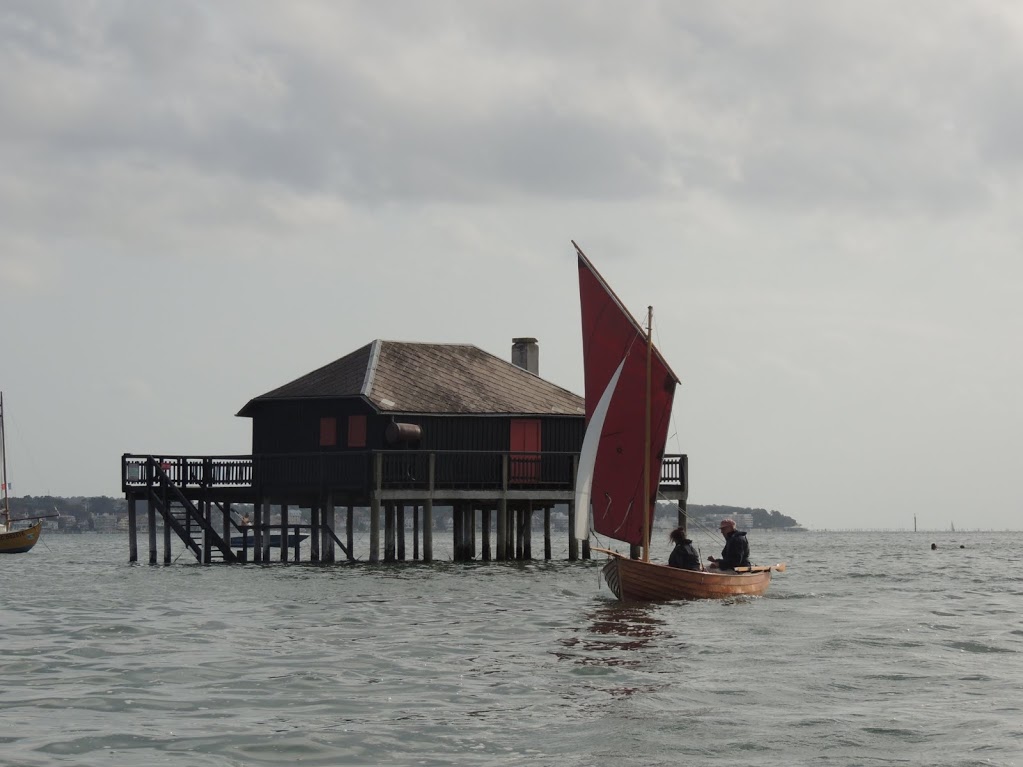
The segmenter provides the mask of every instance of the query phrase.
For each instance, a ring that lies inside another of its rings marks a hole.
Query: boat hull
[[[29,551],[38,541],[41,534],[42,522],[38,522],[34,525],[24,529],[4,533],[0,533],[0,554],[9,553],[23,553]]]
[[[765,593],[771,581],[771,570],[743,574],[685,570],[664,565],[636,560],[613,554],[602,570],[606,582],[614,594],[622,601],[662,601],[708,599],[721,599],[739,596],[758,596]]]

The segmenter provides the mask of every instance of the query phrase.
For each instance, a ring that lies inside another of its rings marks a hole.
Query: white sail
[[[578,464],[575,493],[575,538],[579,540],[587,540],[589,536],[590,498],[592,482],[598,447],[605,419],[615,390],[625,363],[623,359],[605,389],[593,413],[586,430]]]

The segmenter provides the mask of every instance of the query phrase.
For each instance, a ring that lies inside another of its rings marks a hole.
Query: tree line
[[[687,504],[687,513],[691,523],[716,527],[718,522],[724,518],[736,518],[744,514],[752,519],[752,527],[759,529],[773,529],[800,528],[799,523],[794,519],[776,510],[768,510],[761,508],[740,507],[727,505],[709,505]],[[654,518],[667,524],[673,524],[677,518],[677,512],[672,506],[660,504]]]

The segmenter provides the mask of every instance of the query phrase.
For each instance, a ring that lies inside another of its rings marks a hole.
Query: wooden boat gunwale
[[[616,596],[623,601],[668,601],[684,599],[717,599],[745,596],[759,596],[765,593],[771,581],[771,568],[748,573],[697,571],[671,567],[665,564],[633,559],[616,552],[602,550],[610,556],[602,571],[605,581]]]
[[[5,532],[0,532],[0,553],[23,553],[29,551],[39,539],[42,527],[42,522],[35,522],[37,523],[27,528]]]

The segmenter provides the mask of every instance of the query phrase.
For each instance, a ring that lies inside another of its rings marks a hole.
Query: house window
[[[335,417],[320,417],[320,432],[319,445],[322,447],[335,447],[337,444],[337,423]]]
[[[536,483],[540,478],[541,424],[540,419],[513,419],[510,423],[510,473],[509,482],[514,483]]]
[[[365,415],[351,415],[348,419],[348,442],[347,444],[349,448],[362,448],[366,447],[367,419]]]

